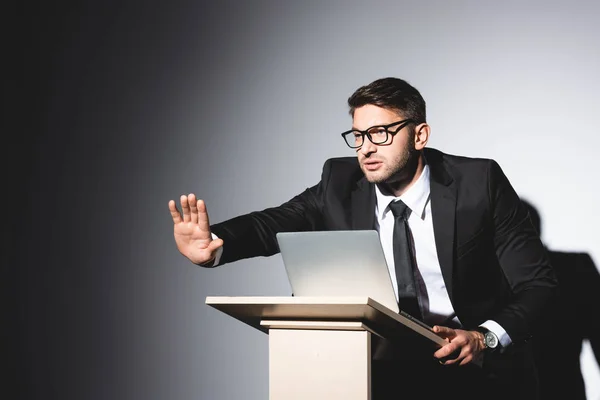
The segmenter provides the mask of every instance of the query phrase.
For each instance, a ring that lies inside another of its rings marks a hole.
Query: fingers
[[[453,344],[451,345],[444,346],[444,350],[440,349],[434,355],[438,360],[440,364],[447,365],[452,365],[457,363],[462,366],[467,364],[471,362],[473,358],[472,351],[466,346],[462,346]]]
[[[459,347],[452,353],[447,357],[448,360],[444,364],[451,365],[457,363],[460,365],[464,365],[471,361],[470,353],[471,354],[470,350],[466,347]]]
[[[463,357],[459,364],[461,366],[466,365],[473,361],[474,359],[473,355],[470,353],[464,356],[460,355]]]
[[[454,332],[454,337],[450,338],[450,343],[444,346],[434,353],[434,357],[442,364],[447,365],[457,364],[462,366],[471,363],[476,355],[478,355],[480,351],[478,347],[478,343],[477,338],[468,331],[435,326],[434,329],[439,335],[446,334],[450,331]]]
[[[205,204],[203,200],[197,200],[196,205],[196,216],[197,220],[196,221],[201,229],[206,230],[208,231],[210,228],[210,224],[207,209]]]
[[[168,204],[171,215],[174,223],[187,222],[198,223],[200,218],[202,220],[202,224],[205,224],[208,230],[208,217],[206,213],[206,209],[203,200],[197,200],[195,194],[191,193],[189,195],[180,195],[181,213],[177,208],[176,202],[174,200],[170,200]]]
[[[168,204],[171,215],[174,223],[187,222],[191,222],[198,225],[203,230],[208,231],[210,227],[208,215],[204,201],[196,198],[195,194],[191,193],[189,195],[180,195],[181,213],[177,208],[175,201],[170,200]]]
[[[455,359],[459,356],[462,348],[455,343],[450,343],[445,345],[434,353],[434,357],[438,359],[440,363],[444,363]]]
[[[445,345],[440,349],[434,353],[434,357],[438,358],[438,360],[441,364],[448,365],[454,363],[461,352],[461,347],[459,341],[455,340],[457,336],[457,331],[451,328],[443,326],[436,325],[432,328],[435,333],[449,341],[449,343]]]
[[[171,214],[174,223],[178,223],[182,221],[181,215],[178,209],[174,200],[170,200],[168,204],[169,210]]]
[[[192,193],[193,194],[189,194],[187,198],[190,209],[190,214],[191,222],[194,223],[198,223],[198,213],[196,196]]]
[[[181,205],[183,214],[183,221],[186,222],[190,222],[191,218],[191,212],[188,201],[188,196],[184,195],[181,195],[180,200]]]

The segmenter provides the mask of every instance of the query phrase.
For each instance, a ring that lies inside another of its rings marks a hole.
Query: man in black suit
[[[564,398],[563,393],[568,393],[569,400],[586,400],[586,390],[580,362],[583,341],[588,339],[596,360],[600,364],[600,313],[597,309],[600,305],[600,273],[590,255],[584,252],[571,252],[548,250],[549,258],[557,276],[559,287],[558,295],[551,307],[547,307],[547,312],[532,341],[537,363],[540,387],[540,399],[551,400]],[[528,210],[535,228],[541,236],[541,220],[538,211],[530,202],[522,200]]]
[[[418,90],[400,78],[382,78],[358,89],[348,100],[353,128],[342,134],[347,144],[356,149],[357,157],[336,158],[325,161],[320,182],[280,206],[236,217],[210,226],[205,204],[193,194],[180,196],[181,212],[173,200],[168,203],[174,224],[175,241],[180,252],[195,264],[210,267],[250,257],[273,255],[279,251],[275,235],[282,231],[376,229],[379,233],[392,277],[395,282],[396,225],[396,205],[403,204],[399,221],[408,225],[408,260],[412,260],[411,285],[418,302],[416,314],[448,342],[429,357],[411,355],[411,343],[395,343],[384,351],[386,355],[373,362],[373,399],[450,396],[464,398],[536,398],[537,382],[529,341],[533,328],[555,291],[556,281],[545,251],[523,205],[496,161],[449,155],[426,147],[431,131],[426,121],[425,102]],[[399,300],[404,298],[404,283],[400,278],[395,289]],[[421,388],[416,383],[424,380],[428,383]]]

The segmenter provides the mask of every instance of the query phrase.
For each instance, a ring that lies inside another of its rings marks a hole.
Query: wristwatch
[[[484,337],[483,341],[484,347],[485,345],[485,350],[492,352],[497,349],[498,349],[500,345],[498,336],[496,334],[489,330],[484,327],[479,326],[476,330],[482,333]]]

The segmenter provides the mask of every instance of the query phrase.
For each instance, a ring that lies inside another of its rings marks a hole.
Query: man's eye
[[[374,135],[381,136],[385,136],[386,134],[386,130],[383,128],[377,128],[369,131],[369,132],[372,136]]]

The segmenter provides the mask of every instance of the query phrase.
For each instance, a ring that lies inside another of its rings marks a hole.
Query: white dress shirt
[[[424,321],[431,326],[437,324],[453,327],[458,327],[462,326],[452,306],[442,274],[437,254],[431,210],[430,191],[430,173],[429,166],[425,165],[424,169],[416,182],[399,197],[383,193],[376,184],[376,223],[395,293],[398,300],[398,292],[394,262],[393,247],[393,241],[394,217],[389,206],[392,201],[402,200],[411,211],[408,221],[414,244],[416,265],[415,280],[419,304]],[[494,321],[489,320],[481,325],[497,335],[502,346],[507,346],[511,341],[510,337],[502,327]]]

